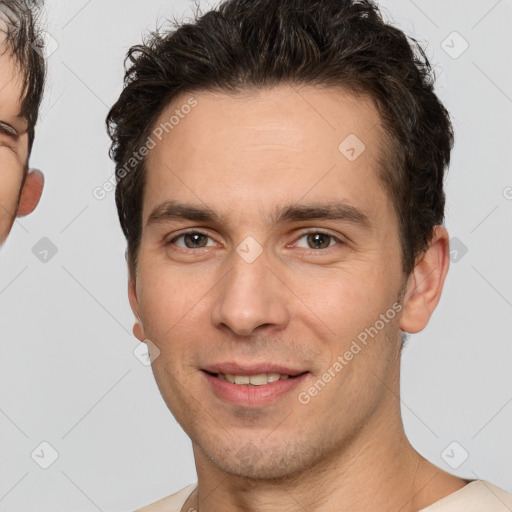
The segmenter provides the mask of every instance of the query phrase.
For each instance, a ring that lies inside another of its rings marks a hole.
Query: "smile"
[[[287,374],[271,373],[264,373],[253,375],[245,375],[225,374],[219,373],[215,375],[220,379],[225,380],[230,383],[240,385],[259,386],[278,381],[279,380],[285,380],[291,377]]]
[[[286,369],[282,368],[281,371],[263,372],[244,369],[244,373],[240,373],[241,367],[238,373],[234,373],[203,370],[203,374],[206,379],[207,386],[214,395],[223,402],[238,406],[251,408],[267,406],[287,396],[293,397],[298,386],[303,386],[304,379],[309,375],[308,371],[299,373],[289,370],[294,373],[286,373]]]

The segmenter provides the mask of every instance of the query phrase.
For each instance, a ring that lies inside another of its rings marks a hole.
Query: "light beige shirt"
[[[512,512],[512,495],[486,481],[480,480],[474,480],[462,488],[418,512]],[[180,512],[183,505],[189,496],[196,487],[197,484],[192,484],[183,489],[179,492],[141,509],[136,512]],[[184,512],[196,512],[193,508]]]

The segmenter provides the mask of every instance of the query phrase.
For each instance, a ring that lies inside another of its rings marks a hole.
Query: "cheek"
[[[208,305],[208,297],[207,292],[212,287],[208,285],[206,276],[200,272],[188,273],[179,272],[166,265],[151,264],[145,266],[141,261],[138,278],[141,285],[138,291],[140,316],[144,327],[146,337],[150,339],[162,349],[168,349],[169,341],[176,337],[183,338],[198,332],[199,324],[204,328],[205,309]]]
[[[12,225],[17,210],[18,200],[22,182],[23,172],[18,166],[13,166],[10,158],[4,154],[8,149],[0,147],[0,244],[4,241],[8,234]]]
[[[373,265],[361,265],[361,269],[353,267],[349,270],[338,270],[332,273],[313,276],[297,276],[295,280],[294,289],[301,291],[297,294],[306,307],[304,312],[310,310],[309,316],[317,316],[327,328],[337,348],[350,341],[366,328],[374,324],[376,320],[392,306],[396,298],[393,291],[396,287],[396,283],[389,282],[383,269],[376,270]]]
[[[19,165],[15,165],[8,156],[4,154],[6,151],[10,151],[9,149],[0,147],[0,204],[4,206],[12,215],[14,206],[16,206],[20,191],[23,177],[23,171]],[[5,214],[5,210],[1,210],[0,214]]]
[[[197,346],[204,338],[197,334],[205,331],[205,294],[210,287],[204,286],[204,280],[199,276],[192,276],[170,269],[168,265],[149,264],[145,266],[139,259],[139,269],[138,278],[141,285],[138,291],[140,317],[144,326],[144,335],[156,345],[160,352],[151,365],[155,380],[166,403],[175,416],[181,421],[190,414],[188,410],[197,402],[189,397],[194,391],[183,384],[191,381],[196,372],[195,357]]]

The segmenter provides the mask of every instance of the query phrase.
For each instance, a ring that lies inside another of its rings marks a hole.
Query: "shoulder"
[[[419,512],[510,512],[512,509],[512,495],[504,490],[484,480],[474,480],[459,490]]]
[[[138,510],[135,512],[180,512],[183,505],[187,499],[196,487],[196,482],[186,487],[174,494]]]

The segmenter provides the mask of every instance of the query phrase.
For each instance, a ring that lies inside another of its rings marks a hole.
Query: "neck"
[[[278,509],[284,511],[307,510],[311,512],[335,511],[340,512],[367,511],[412,512],[422,509],[464,486],[468,482],[452,476],[431,464],[418,454],[408,442],[401,422],[399,400],[394,396],[394,403],[381,408],[361,430],[356,437],[342,447],[329,459],[300,473],[278,480],[254,480],[227,473],[213,466],[197,446],[193,446],[198,476],[198,490],[189,498],[182,510],[196,509],[200,512],[224,511],[265,512]],[[390,414],[391,405],[395,410]]]

